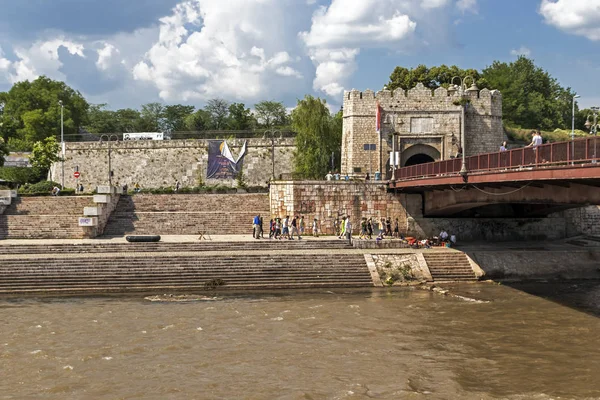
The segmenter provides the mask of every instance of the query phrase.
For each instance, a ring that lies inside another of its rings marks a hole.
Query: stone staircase
[[[190,194],[164,195],[138,194],[133,196],[122,196],[110,218],[104,232],[104,236],[122,236],[130,234],[189,235],[195,235],[201,232],[207,232],[211,234],[252,234],[252,218],[258,214],[263,216],[265,231],[268,230],[268,224],[270,212],[268,194]]]
[[[293,241],[285,240],[266,240],[227,242],[215,241],[180,243],[159,242],[155,243],[114,243],[108,242],[86,243],[31,244],[22,244],[0,245],[0,255],[35,254],[78,254],[101,253],[105,254],[124,253],[148,253],[171,252],[175,253],[212,251],[217,252],[248,251],[276,251],[330,249],[334,250],[353,249],[346,240],[297,240]]]
[[[8,260],[4,258],[0,264],[0,294],[70,294],[124,292],[198,291],[217,288],[221,290],[326,288],[339,287],[369,287],[373,285],[363,254],[340,254],[284,253],[274,254],[258,254],[246,253],[216,257],[208,255],[178,256],[159,254],[143,257],[112,255],[93,258],[79,256],[37,259],[18,257]]]
[[[83,238],[83,231],[78,224],[78,217],[82,216],[84,207],[93,206],[93,196],[61,196],[59,197],[24,197],[16,198],[0,217],[0,239],[36,239],[53,238],[57,239],[70,238]]]
[[[427,252],[423,254],[431,274],[434,281],[473,281],[477,280],[476,276],[465,254],[460,252],[451,252],[445,251],[443,252]]]

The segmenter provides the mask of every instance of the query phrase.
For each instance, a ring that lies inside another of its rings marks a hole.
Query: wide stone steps
[[[9,207],[5,210],[4,215],[66,215],[83,216],[83,207],[88,207],[94,205],[92,196],[61,196],[59,197],[46,196],[42,197],[21,197],[14,199]]]
[[[473,281],[477,279],[474,272],[470,265],[469,261],[464,253],[448,252],[444,252],[442,253],[424,253],[424,257],[432,277],[434,281]]]
[[[184,290],[211,287],[215,280],[220,280],[225,284],[219,288],[228,289],[304,288],[317,287],[364,287],[373,285],[363,254],[349,254],[340,259],[338,255],[318,254],[267,254],[218,257],[205,256],[193,257],[110,257],[99,259],[72,257],[56,258],[3,260],[0,270],[0,293],[38,293],[53,292],[86,293],[131,290],[146,291],[160,289]]]
[[[129,234],[188,235],[194,235],[204,231],[213,234],[229,234],[252,233],[252,218],[258,214],[262,215],[268,229],[268,217],[270,213],[269,199],[268,194],[179,194],[161,195],[139,194],[131,196],[122,196],[108,222],[104,232],[104,236],[121,236]]]
[[[269,196],[266,192],[259,194],[170,194],[166,195],[138,194],[131,196],[122,196],[119,201],[117,208],[119,213],[135,212],[186,212],[190,211],[201,212],[213,212],[219,209],[227,208],[232,211],[261,210],[267,215],[269,211]]]
[[[192,211],[179,213],[169,212],[145,213],[139,212],[129,214],[113,213],[104,232],[104,236],[123,236],[129,234],[135,234],[144,235],[148,234],[171,235],[194,235],[204,231],[213,234],[243,234],[252,232],[252,219],[256,214],[268,215],[268,211],[252,210],[250,209],[244,212],[228,212],[224,211],[210,212],[196,212]],[[265,224],[268,231],[268,219]]]
[[[217,252],[244,251],[272,251],[326,249],[349,249],[353,248],[346,241],[336,240],[281,240],[262,239],[248,242],[218,242],[170,243],[166,242],[150,243],[91,243],[39,245],[35,244],[29,245],[0,245],[0,255],[21,254],[53,254],[118,253],[140,252],[144,253],[165,252],[196,252],[213,251]]]
[[[70,286],[66,287],[32,288],[22,288],[18,290],[0,288],[0,295],[37,295],[42,294],[47,295],[58,294],[62,295],[81,294],[88,294],[134,292],[149,293],[158,291],[162,292],[169,291],[186,292],[207,290],[207,287],[203,284],[167,285],[163,284],[151,285],[133,285],[114,286],[110,285],[100,286]],[[339,282],[315,282],[305,283],[301,282],[289,283],[265,283],[260,285],[250,284],[241,284],[233,286],[224,286],[225,290],[279,290],[292,289],[341,288],[364,287],[364,284],[348,284]]]

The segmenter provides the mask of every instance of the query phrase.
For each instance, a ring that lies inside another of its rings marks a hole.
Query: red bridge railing
[[[573,141],[549,143],[535,147],[524,147],[501,152],[488,153],[466,157],[466,164],[469,174],[498,170],[515,169],[522,167],[535,168],[553,166],[568,166],[572,164],[581,164],[592,163],[600,160],[600,141],[595,136],[587,138],[577,139]],[[396,180],[405,180],[423,178],[433,176],[459,174],[462,166],[462,157],[448,160],[440,161],[399,168],[395,175]]]

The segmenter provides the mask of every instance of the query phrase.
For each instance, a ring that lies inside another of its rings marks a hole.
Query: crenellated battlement
[[[393,91],[386,89],[375,92],[369,89],[362,91],[354,89],[344,92],[344,115],[349,116],[356,114],[375,113],[374,105],[378,102],[384,111],[418,110],[423,109],[437,110],[441,109],[450,111],[460,109],[460,95],[457,91],[451,92],[444,87],[440,87],[434,90],[425,87],[422,83],[418,83],[415,87],[409,90],[397,89]],[[465,92],[464,96],[468,98],[470,103],[478,113],[502,117],[502,94],[497,90],[490,90],[486,88],[479,91]]]

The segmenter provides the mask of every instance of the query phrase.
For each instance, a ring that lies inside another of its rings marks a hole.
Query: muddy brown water
[[[223,294],[219,300],[178,303],[146,301],[142,296],[86,298],[0,299],[0,399],[595,399],[600,398],[600,283],[508,286],[483,284],[450,285],[451,296],[412,288],[364,291],[325,290],[308,292]]]

